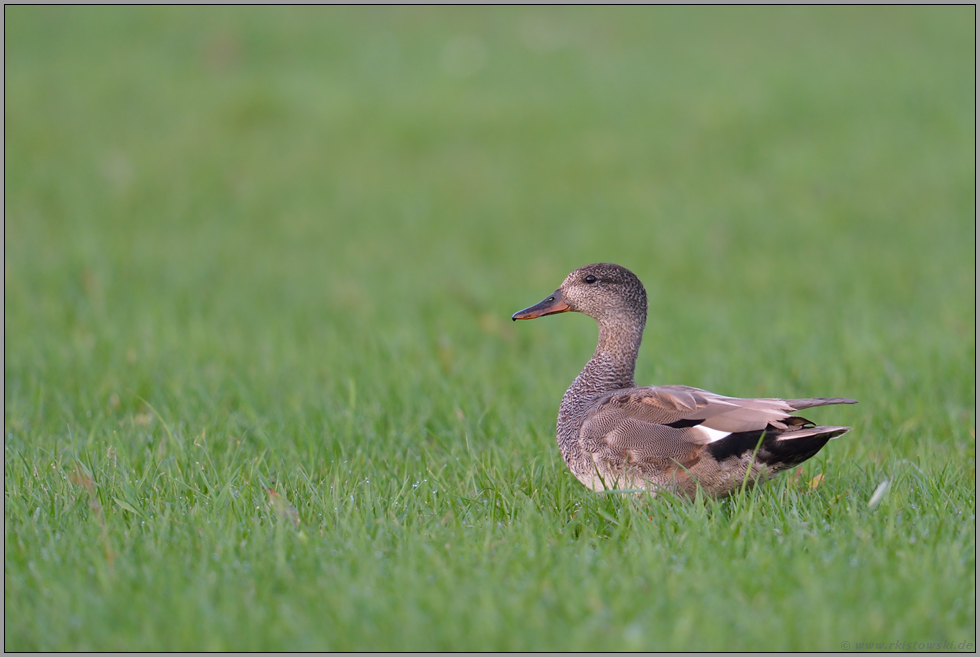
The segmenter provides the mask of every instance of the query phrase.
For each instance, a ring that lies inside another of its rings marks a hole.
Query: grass
[[[5,650],[834,650],[928,642],[975,643],[975,7],[925,8],[147,8],[5,7],[4,386]],[[855,427],[796,472],[726,501],[685,502],[586,492],[564,468],[552,435],[558,400],[594,347],[595,328],[583,315],[512,325],[509,314],[548,295],[572,268],[597,260],[628,265],[648,286],[652,310],[636,378],[643,383],[684,383],[738,396],[850,396],[860,405],[816,410],[812,420]]]

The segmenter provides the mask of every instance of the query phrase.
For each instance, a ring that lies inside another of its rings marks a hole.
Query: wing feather
[[[748,399],[727,397],[688,386],[650,386],[615,391],[597,400],[581,426],[580,435],[585,450],[601,458],[610,457],[627,463],[672,462],[685,465],[696,462],[704,445],[713,442],[708,432],[700,430],[699,426],[716,431],[735,433],[765,430],[780,432],[797,430],[800,420],[787,420],[795,410],[821,405],[854,402],[843,398],[823,398],[788,400],[769,398]]]

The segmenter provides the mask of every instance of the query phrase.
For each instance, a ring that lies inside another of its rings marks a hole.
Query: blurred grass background
[[[836,649],[845,641],[975,637],[975,7],[926,8],[133,8],[5,7],[4,384],[5,488],[5,648],[17,650],[114,649]],[[565,471],[552,436],[558,400],[595,346],[592,321],[578,315],[513,326],[509,314],[546,296],[577,266],[598,260],[627,265],[647,284],[652,309],[636,378],[641,383],[684,383],[738,396],[851,396],[860,406],[820,411],[820,422],[856,427],[805,467],[802,477],[754,494],[748,507],[723,502],[691,507],[593,496]],[[866,502],[885,479],[891,493],[872,510]]]

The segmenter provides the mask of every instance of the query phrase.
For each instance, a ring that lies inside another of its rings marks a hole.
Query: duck
[[[831,440],[851,431],[849,426],[821,426],[795,413],[812,407],[858,403],[851,398],[821,397],[798,399],[729,397],[686,385],[637,386],[633,376],[647,317],[647,292],[637,276],[625,267],[609,263],[595,263],[573,270],[552,295],[512,315],[514,322],[567,312],[580,312],[597,320],[598,342],[594,353],[561,399],[556,427],[558,448],[571,473],[586,487],[598,492],[623,491],[658,494],[665,492],[693,500],[698,494],[718,499],[764,481],[813,457]]]

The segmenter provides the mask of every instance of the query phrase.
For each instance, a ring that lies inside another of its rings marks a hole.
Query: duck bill
[[[567,312],[571,310],[570,306],[563,301],[560,291],[556,291],[555,293],[537,304],[522,310],[516,313],[512,316],[512,320],[518,320],[531,319],[543,316]]]

